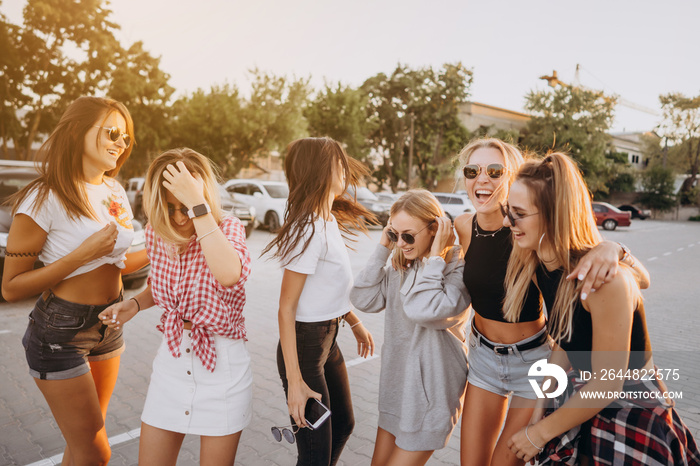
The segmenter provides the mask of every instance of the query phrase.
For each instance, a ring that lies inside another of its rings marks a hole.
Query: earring
[[[537,253],[538,257],[542,258],[541,251],[540,252],[541,244],[545,236],[545,233],[543,233],[540,238],[538,244]]]

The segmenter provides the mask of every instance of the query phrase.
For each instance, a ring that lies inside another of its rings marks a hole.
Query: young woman
[[[546,447],[540,458],[548,464],[643,465],[699,465],[700,457],[693,437],[664,396],[665,386],[656,376],[640,290],[631,272],[636,264],[632,263],[585,300],[581,298],[580,284],[564,280],[564,276],[574,269],[582,256],[601,241],[594,219],[587,187],[575,163],[563,153],[552,153],[540,161],[529,162],[520,169],[510,191],[504,224],[511,229],[515,243],[507,271],[506,316],[510,321],[517,321],[525,291],[535,278],[549,311],[548,331],[557,344],[550,361],[565,369],[571,365],[576,370],[600,375],[587,382],[575,381],[574,391],[562,407],[541,420],[543,409],[536,410],[530,425],[518,431],[507,443],[518,459],[528,462]],[[603,394],[602,404],[587,400],[586,393]],[[623,391],[636,395],[617,400],[615,394]]]
[[[106,309],[99,315],[110,327],[119,328],[140,310],[157,304],[163,311],[158,329],[163,333],[163,340],[153,363],[153,370],[142,417],[139,457],[139,464],[175,465],[185,433],[201,435],[201,464],[233,465],[241,433],[251,420],[252,380],[249,355],[245,343],[246,331],[242,314],[246,299],[244,285],[250,273],[250,259],[245,243],[245,231],[239,220],[232,216],[224,217],[220,208],[218,185],[209,160],[190,148],[168,150],[155,159],[148,170],[144,190],[144,208],[149,220],[146,230],[146,247],[151,263],[149,286],[134,298]]]
[[[370,334],[350,309],[349,293],[352,286],[352,275],[348,253],[340,232],[349,233],[348,225],[366,232],[365,219],[374,219],[373,215],[345,194],[348,184],[356,185],[358,176],[366,173],[366,168],[348,156],[338,142],[328,138],[307,138],[291,142],[286,151],[285,170],[290,190],[284,224],[275,238],[264,250],[263,254],[276,247],[275,257],[279,257],[284,271],[280,293],[279,320],[280,341],[277,351],[278,368],[287,399],[290,416],[295,426],[299,465],[335,465],[355,424],[346,369],[342,353],[335,342],[341,318],[348,323],[358,343],[358,353],[365,357],[374,352],[374,343]],[[319,400],[332,411],[330,420],[314,431],[305,428],[304,409],[310,397]]]
[[[2,287],[4,297],[9,301],[24,299],[42,293],[29,317],[29,324],[23,339],[30,372],[48,404],[67,443],[63,458],[65,464],[108,464],[111,453],[104,427],[106,411],[115,384],[124,343],[121,330],[104,329],[96,315],[111,303],[121,301],[121,273],[133,271],[147,264],[145,254],[132,256],[125,267],[126,253],[133,239],[132,213],[123,188],[113,178],[130,154],[133,144],[133,124],[127,109],[120,103],[107,98],[82,97],[73,102],[62,116],[56,128],[39,150],[39,177],[14,196],[14,219],[9,233]],[[33,270],[37,255],[46,267]]]
[[[500,204],[505,202],[510,184],[524,159],[517,147],[494,138],[471,141],[460,153],[466,188],[477,214],[464,214],[456,219],[455,224],[462,248],[465,252],[464,282],[470,293],[475,313],[469,338],[469,373],[461,429],[461,461],[463,466],[504,466],[522,464],[506,446],[507,439],[527,423],[534,407],[536,395],[528,381],[528,371],[535,361],[548,357],[552,343],[546,333],[545,318],[540,305],[539,291],[533,284],[523,292],[519,316],[516,321],[508,321],[505,317],[503,303],[505,295],[504,282],[508,261],[512,248],[511,230],[504,225]],[[622,245],[604,241],[583,258],[566,279],[582,281],[583,296],[600,287],[616,274],[620,258],[629,263],[634,258],[623,256]],[[636,269],[644,288],[649,281],[645,270],[640,264]]]
[[[386,309],[385,336],[382,352],[379,392],[379,419],[372,465],[423,466],[434,451],[445,446],[460,416],[467,375],[465,330],[470,300],[462,280],[463,268],[459,246],[452,247],[455,239],[451,222],[433,195],[426,190],[410,190],[392,205],[389,223],[365,269],[357,276],[350,297],[357,309],[366,312],[377,312]],[[393,251],[391,264],[387,265],[387,260]]]

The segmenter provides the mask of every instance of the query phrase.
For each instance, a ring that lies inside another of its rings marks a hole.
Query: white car
[[[434,195],[441,204],[447,216],[452,220],[453,220],[460,215],[466,212],[474,212],[474,206],[465,194],[449,193],[436,193]]]
[[[256,218],[260,224],[266,227],[272,232],[276,232],[282,224],[284,218],[284,214],[289,194],[289,189],[286,182],[270,181],[251,179],[233,179],[224,183],[224,187],[229,193],[233,193],[237,199],[255,208]]]

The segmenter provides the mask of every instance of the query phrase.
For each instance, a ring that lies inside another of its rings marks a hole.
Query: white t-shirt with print
[[[131,220],[133,215],[123,187],[114,179],[106,178],[101,185],[85,184],[88,199],[99,221],[86,217],[70,219],[63,205],[53,191],[50,191],[45,201],[38,209],[33,210],[37,195],[37,190],[30,192],[17,209],[16,215],[25,214],[34,220],[47,234],[47,239],[38,258],[46,265],[55,262],[76,249],[90,236],[110,223],[117,224],[118,236],[113,251],[80,267],[65,278],[68,278],[86,273],[106,264],[112,264],[124,269],[125,255],[133,240],[134,232]]]
[[[307,275],[305,283],[297,306],[296,321],[303,322],[318,322],[332,319],[341,316],[351,310],[349,295],[353,285],[353,277],[347,248],[342,238],[336,219],[332,216],[328,222],[320,218],[314,221],[315,230],[310,242],[306,249],[301,255],[289,262],[282,261],[282,268]],[[293,258],[303,247],[312,231],[309,226],[295,248],[287,257]]]

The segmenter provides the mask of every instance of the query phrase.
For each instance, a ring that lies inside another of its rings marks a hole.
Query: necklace
[[[475,237],[495,237],[495,235],[501,231],[504,227],[504,225],[503,225],[497,230],[490,233],[480,233],[478,229],[478,223],[475,215],[473,221],[474,227]]]

